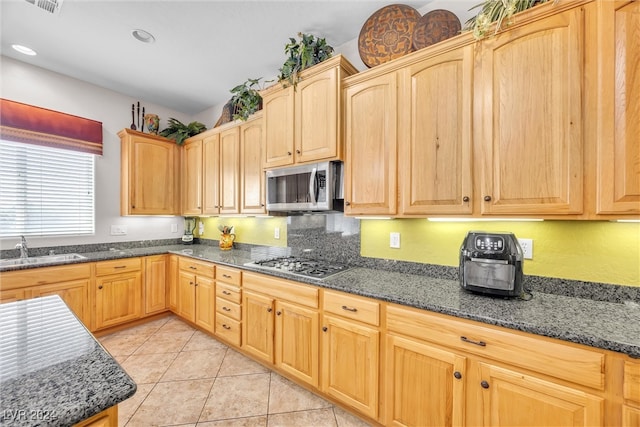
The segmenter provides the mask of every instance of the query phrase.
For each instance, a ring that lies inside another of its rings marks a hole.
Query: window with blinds
[[[95,234],[94,198],[94,155],[76,151],[10,141],[0,140],[0,237],[24,236],[84,235]]]

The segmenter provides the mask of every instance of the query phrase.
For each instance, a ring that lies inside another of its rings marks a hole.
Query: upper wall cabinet
[[[264,173],[262,167],[263,143],[263,123],[262,119],[257,117],[250,119],[240,127],[240,213],[262,214],[266,213],[265,198],[265,184]]]
[[[118,134],[121,139],[121,215],[179,215],[179,148],[175,142],[162,137],[146,134],[128,129],[123,129]]]
[[[476,73],[476,86],[477,106],[475,120],[481,133],[475,137],[481,153],[480,210],[482,214],[581,214],[583,209],[583,121],[584,11],[582,7],[576,7],[514,28],[480,42]]]
[[[640,214],[640,10],[640,2],[636,1],[597,1],[599,28],[597,44],[598,58],[598,103],[597,120],[599,124],[597,134],[598,179],[597,184],[597,214]]]
[[[186,216],[191,215],[214,215],[219,213],[219,146],[220,136],[218,132],[204,136],[197,136],[185,142],[182,154],[182,214]]]
[[[342,159],[343,155],[342,140],[341,101],[342,79],[358,71],[340,54],[300,73],[300,80],[297,85],[283,88],[279,83],[263,91],[264,131],[265,149],[263,166],[268,168],[325,160]]]
[[[423,60],[407,66],[399,71],[400,82],[399,99],[399,184],[400,213],[405,215],[452,214],[472,214],[472,112],[473,90],[473,57],[474,47],[470,44]]]

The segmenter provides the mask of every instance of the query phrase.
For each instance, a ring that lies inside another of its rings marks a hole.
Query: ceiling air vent
[[[24,0],[45,11],[50,13],[55,14],[59,13],[61,7],[64,0]]]

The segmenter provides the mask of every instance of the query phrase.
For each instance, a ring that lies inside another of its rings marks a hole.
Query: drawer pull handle
[[[126,266],[124,265],[122,266],[115,266],[114,269],[119,269],[126,268]]]
[[[231,328],[231,327],[225,324],[222,325],[224,329],[230,330]]]
[[[353,312],[357,312],[357,308],[353,307],[349,307],[345,305],[343,305],[342,308],[344,310]]]
[[[466,336],[462,336],[460,337],[461,341],[472,344],[484,347],[486,346],[486,342],[482,341],[476,341],[469,339]]]
[[[462,378],[462,374],[458,371],[455,371],[454,373],[454,377],[457,379],[461,379]]]
[[[225,306],[222,307],[223,310],[228,312],[232,310],[231,309]]]
[[[223,277],[229,279],[233,278],[232,277],[232,276],[225,274],[223,274]]]
[[[195,266],[189,266],[190,269],[196,270],[198,268]]]
[[[225,290],[224,290],[221,292],[225,295],[229,295],[227,296],[231,295],[231,293]]]
[[[482,388],[487,389],[489,388],[489,383],[487,381],[483,380],[480,384]]]

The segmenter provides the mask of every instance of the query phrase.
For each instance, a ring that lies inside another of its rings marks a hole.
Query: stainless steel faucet
[[[28,258],[28,246],[25,238],[23,234],[21,237],[21,242],[17,243],[15,247],[15,248],[20,249],[20,258]]]

